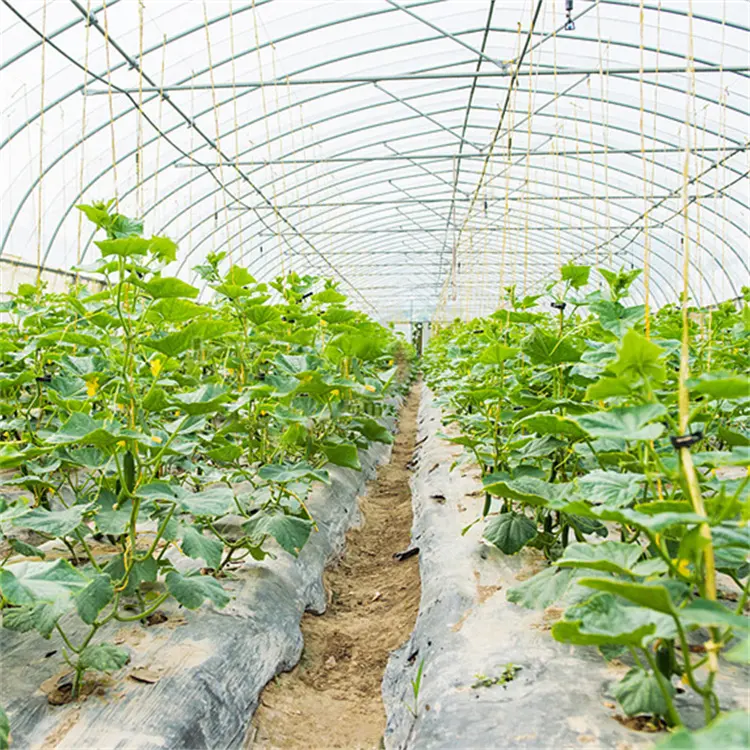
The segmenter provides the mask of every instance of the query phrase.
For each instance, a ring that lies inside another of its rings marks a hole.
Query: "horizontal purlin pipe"
[[[305,231],[306,235],[324,236],[341,235],[362,235],[440,233],[445,230],[442,228],[427,228],[397,229],[345,230],[321,230]],[[499,227],[471,227],[466,230],[478,233],[492,233],[538,231],[593,231],[597,229],[602,230],[608,227],[604,225],[592,226],[571,226],[567,226]],[[283,236],[286,232],[259,231],[256,236]],[[625,225],[609,226],[609,229],[643,229],[643,227]],[[649,228],[658,228],[659,225],[650,224]]]
[[[217,83],[213,86],[209,84],[150,86],[144,86],[140,91],[146,93],[177,92],[188,92],[201,90],[254,88],[266,86],[287,85],[331,85],[362,83],[374,83],[392,81],[421,81],[455,79],[492,78],[509,78],[513,72],[496,71],[430,73],[426,74],[399,74],[368,76],[354,76],[323,78],[287,78],[264,81],[243,81],[235,83]],[[596,68],[558,68],[557,72],[551,69],[534,70],[533,76],[572,75],[619,75],[716,73],[743,73],[750,72],[750,67],[744,66],[701,65],[689,70],[686,66],[669,66],[641,70],[637,67],[628,67],[604,69]],[[88,89],[84,95],[108,95],[109,91],[105,89]],[[119,87],[111,93],[138,93],[139,89]],[[529,69],[518,71],[518,77],[531,76],[533,72]]]
[[[296,164],[355,163],[363,162],[398,161],[444,159],[473,159],[477,160],[486,158],[484,154],[449,153],[439,154],[408,154],[387,156],[329,157],[299,159],[293,158],[246,160],[219,162],[214,163],[200,162],[189,164],[174,164],[178,168],[212,168],[224,165],[259,166]],[[644,153],[675,153],[684,154],[684,147],[643,149],[638,148],[622,149],[613,148],[609,149],[586,149],[586,154],[633,154],[640,155]],[[519,156],[532,157],[544,156],[567,157],[580,157],[580,151],[564,151],[556,152],[552,151],[530,152],[518,150],[510,152],[509,157]],[[721,152],[728,150],[722,147],[705,147],[693,149],[695,153]]]
[[[278,204],[277,208],[301,209],[316,208],[340,208],[354,206],[363,206],[414,205],[448,203],[452,202],[450,197],[443,198],[407,199],[377,200],[345,201],[340,202],[302,203]],[[581,195],[567,196],[544,196],[528,197],[521,195],[508,198],[509,202],[518,202],[531,203],[551,201],[575,202],[584,201],[644,201],[643,196],[635,196],[631,195],[610,197]],[[493,205],[506,202],[502,197],[488,200],[489,205]],[[229,205],[228,210],[245,211],[250,210],[244,206],[237,206]],[[658,200],[663,198],[668,199],[675,196],[665,195],[663,196],[650,196],[649,199]],[[251,210],[259,210],[268,206],[251,206]],[[697,197],[701,200],[709,199],[712,194]],[[469,197],[455,201],[464,203],[470,201]]]

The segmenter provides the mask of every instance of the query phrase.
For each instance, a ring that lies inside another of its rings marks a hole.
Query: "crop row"
[[[674,304],[649,315],[643,306],[624,303],[639,271],[600,271],[600,289],[584,296],[591,268],[569,264],[545,292],[552,300],[552,313],[539,311],[539,296],[520,297],[509,287],[505,306],[487,318],[450,324],[433,338],[425,362],[428,383],[439,395],[445,423],[453,426],[448,440],[466,447],[463,459],[481,466],[486,497],[483,515],[472,523],[484,523],[483,539],[510,555],[530,546],[542,551],[549,565],[507,593],[510,601],[527,608],[564,607],[564,615],[552,628],[553,638],[573,645],[598,647],[605,659],[625,658],[631,668],[613,692],[626,715],[645,715],[676,730],[663,747],[733,746],[748,743],[746,713],[722,714],[715,686],[722,659],[748,665],[750,646],[745,608],[748,598],[750,411],[750,320],[749,291],[740,310],[730,301],[709,312]],[[687,687],[701,699],[707,729],[689,736],[674,696]]]
[[[102,256],[84,272],[98,281],[97,289],[80,282],[63,294],[44,293],[42,286],[22,285],[2,307],[0,398],[0,530],[3,536],[0,564],[0,604],[5,628],[62,637],[65,658],[75,673],[71,696],[75,698],[87,670],[112,671],[124,666],[129,653],[116,644],[95,642],[96,633],[106,622],[142,622],[172,596],[185,608],[198,609],[206,600],[221,608],[230,600],[220,581],[244,558],[264,559],[270,538],[295,557],[316,527],[305,503],[313,481],[328,482],[327,463],[359,470],[358,451],[373,442],[391,443],[392,436],[380,419],[402,387],[411,351],[389,330],[345,305],[346,298],[332,282],[290,274],[266,286],[223,254],[213,254],[195,271],[205,289],[214,292],[210,302],[200,302],[201,289],[163,272],[176,257],[177,247],[168,237],[144,237],[142,224],[116,213],[111,203],[79,207],[107,236],[96,243]],[[73,617],[88,625],[84,638],[75,643],[65,625]],[[0,714],[0,747],[7,742],[7,720]]]

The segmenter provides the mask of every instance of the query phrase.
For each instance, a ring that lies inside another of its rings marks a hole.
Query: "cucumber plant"
[[[750,659],[749,621],[745,613],[748,597],[750,413],[750,292],[745,290],[741,310],[730,301],[711,311],[669,305],[645,320],[644,306],[624,303],[638,271],[602,271],[599,290],[583,295],[592,273],[590,267],[564,266],[560,278],[546,288],[554,312],[539,310],[540,296],[518,298],[514,288],[507,289],[506,306],[485,319],[450,324],[431,340],[424,367],[452,432],[445,438],[466,448],[465,458],[481,465],[486,501],[479,522],[484,522],[484,539],[510,555],[530,546],[542,550],[550,566],[508,592],[509,600],[521,606],[544,608],[560,602],[565,611],[551,635],[566,644],[597,646],[606,658],[625,657],[631,668],[614,692],[626,715],[649,714],[677,729],[685,723],[675,700],[677,680],[701,698],[706,726],[737,726],[721,720],[716,685],[721,659],[747,664]]]
[[[231,600],[221,581],[239,561],[269,556],[269,540],[296,557],[316,526],[306,504],[313,482],[329,483],[329,464],[360,470],[359,449],[393,440],[380,418],[394,411],[393,398],[405,387],[397,372],[407,367],[413,352],[395,334],[347,305],[333,282],[291,273],[266,286],[221,254],[211,255],[195,272],[214,294],[210,302],[200,302],[200,288],[166,273],[178,250],[168,237],[144,236],[142,223],[117,213],[111,202],[78,206],[105,236],[96,242],[101,256],[85,270],[97,285],[75,284],[65,293],[45,293],[42,286],[22,285],[2,307],[0,394],[0,530],[4,536],[0,561],[0,605],[4,628],[62,639],[64,657],[74,672],[72,695],[77,697],[86,671],[117,671],[130,657],[123,647],[95,639],[108,622],[143,622],[170,597],[189,610],[208,602],[222,608]]]

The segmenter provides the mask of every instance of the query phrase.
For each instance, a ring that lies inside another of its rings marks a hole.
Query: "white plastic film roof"
[[[263,280],[293,269],[338,278],[355,303],[388,321],[491,313],[502,287],[514,283],[527,294],[543,289],[561,264],[573,261],[615,268],[648,266],[633,297],[656,306],[677,300],[682,287],[684,251],[687,245],[690,291],[694,302],[706,305],[737,296],[750,279],[748,165],[750,110],[750,4],[745,0],[575,0],[571,15],[575,29],[566,29],[566,0],[334,0],[208,0],[1,0],[2,212],[0,260],[64,270],[95,260],[91,228],[74,208],[77,203],[118,197],[120,213],[144,218],[148,234],[166,234],[179,242],[178,271],[189,281],[207,253],[223,251]]]

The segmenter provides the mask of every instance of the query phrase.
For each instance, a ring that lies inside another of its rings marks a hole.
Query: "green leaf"
[[[259,326],[264,325],[277,320],[282,316],[276,308],[266,305],[256,305],[249,307],[245,313],[246,318],[254,325]]]
[[[150,241],[149,250],[156,258],[166,263],[174,262],[176,259],[177,244],[169,238],[161,236],[153,236]]]
[[[639,583],[634,583],[602,578],[583,578],[578,581],[582,585],[619,596],[637,605],[673,616],[676,611],[669,592],[665,586],[659,584]]]
[[[59,559],[52,562],[24,562],[8,565],[0,571],[0,590],[7,601],[15,605],[28,605],[39,601],[54,602],[58,600],[67,601],[71,595],[80,591],[88,584],[88,579],[65,560]]]
[[[166,322],[175,323],[179,323],[188,321],[194,318],[209,314],[212,309],[207,306],[197,304],[189,300],[182,298],[162,298],[152,305],[150,315],[156,314]]]
[[[85,670],[90,670],[106,672],[113,672],[121,668],[127,664],[130,658],[128,652],[124,649],[113,644],[105,643],[84,647],[79,656],[79,664]]]
[[[195,340],[206,341],[220,337],[232,329],[232,324],[227,321],[213,320],[198,320],[190,323],[180,331],[160,337],[153,337],[143,340],[143,345],[161,352],[169,357],[175,357],[190,348]]]
[[[234,503],[234,495],[231,488],[224,486],[215,486],[197,493],[180,494],[179,501],[184,509],[196,516],[222,516],[229,512],[236,507]]]
[[[180,279],[172,277],[156,277],[148,282],[139,284],[139,286],[147,292],[153,299],[174,298],[194,298],[198,296],[199,290],[195,287]]]
[[[750,378],[740,374],[720,373],[713,372],[701,374],[697,379],[690,380],[688,384],[692,392],[705,395],[711,399],[725,399],[729,400],[746,398],[750,397]]]
[[[224,548],[222,542],[215,538],[209,536],[205,536],[201,530],[194,526],[184,526],[182,529],[182,541],[181,548],[184,554],[193,559],[203,559],[208,567],[215,570],[219,568]]]
[[[571,485],[563,483],[553,484],[534,477],[522,477],[517,479],[509,480],[491,473],[483,478],[485,492],[496,496],[514,499],[534,505],[558,505],[568,500],[574,499],[574,492]]]
[[[334,304],[346,302],[347,297],[334,289],[329,288],[312,296],[312,301],[325,304]]]
[[[746,711],[737,711],[729,713],[722,713],[710,724],[702,729],[692,732],[684,728],[680,729],[656,746],[654,750],[745,750],[750,744],[750,725]]]
[[[629,544],[613,541],[605,541],[597,544],[585,543],[575,543],[566,547],[562,557],[557,560],[555,564],[561,567],[586,568],[610,573],[628,575],[632,573],[632,567],[643,554],[643,548],[638,544]]]
[[[639,626],[631,632],[610,634],[602,633],[590,633],[580,632],[580,622],[563,620],[555,624],[551,631],[554,638],[560,642],[583,646],[623,645],[642,646],[644,638],[652,636],[656,628],[652,623]]]
[[[639,378],[661,382],[666,378],[666,371],[663,361],[666,351],[631,328],[623,337],[621,343],[618,347],[618,358],[607,366],[609,370],[616,375],[624,377]]]
[[[91,505],[75,505],[67,509],[58,511],[49,511],[44,508],[40,507],[29,510],[24,515],[12,520],[14,526],[28,529],[56,537],[64,537],[72,533],[81,523],[84,515],[91,509]]]
[[[166,578],[166,587],[180,604],[191,610],[199,608],[207,598],[219,608],[223,608],[229,603],[230,597],[217,581],[213,578],[196,574],[183,575],[174,570],[167,573]]]
[[[594,401],[603,400],[614,397],[627,396],[631,394],[631,382],[629,378],[621,377],[612,377],[604,375],[597,381],[588,386],[585,395],[585,399]]]
[[[76,443],[92,445],[99,447],[108,447],[121,440],[122,424],[109,420],[100,420],[94,419],[88,415],[80,412],[74,412],[62,426],[54,433],[45,436],[48,443],[55,445],[64,445]]]
[[[377,442],[385,444],[391,444],[395,441],[392,432],[386,427],[375,419],[367,418],[361,418],[356,422],[352,426],[371,442]]]
[[[558,569],[551,567],[542,571],[531,578],[510,589],[507,594],[507,600],[529,609],[544,609],[561,600],[571,585],[577,572],[569,569]]]
[[[499,343],[493,343],[483,349],[479,357],[479,362],[483,364],[494,365],[501,365],[507,360],[519,355],[520,350],[516,348],[506,346]]]
[[[151,243],[150,240],[136,236],[122,237],[124,238],[94,241],[101,251],[102,256],[117,255],[123,257],[131,257],[139,255],[145,255],[148,251]]]
[[[627,440],[654,440],[662,434],[664,427],[660,424],[648,424],[654,420],[666,414],[666,408],[661,404],[645,404],[636,406],[614,408],[610,410],[577,416],[572,418],[582,428],[593,437],[612,438],[619,438]]]
[[[644,714],[663,716],[667,714],[668,708],[664,697],[659,686],[659,680],[656,674],[650,670],[645,670],[639,667],[633,667],[614,689],[614,696],[622,707],[624,712],[629,716]],[[670,681],[664,680],[670,695],[674,696],[675,690]]]
[[[576,439],[586,437],[586,433],[572,419],[558,414],[550,413],[537,413],[516,422],[516,429],[525,429],[540,435],[561,435]]]
[[[321,481],[326,484],[330,484],[330,478],[326,469],[317,469],[305,462],[300,462],[295,464],[269,464],[261,467],[258,472],[259,477],[268,482],[273,482],[279,484],[286,484],[292,482],[296,482],[305,479]]]
[[[569,282],[570,286],[575,289],[579,289],[585,286],[588,282],[591,268],[588,266],[578,266],[570,262],[561,268],[562,280]]]
[[[740,641],[727,651],[723,653],[724,658],[731,662],[746,665],[750,665],[750,636]]]
[[[513,512],[500,514],[488,522],[483,533],[483,538],[507,554],[514,554],[524,547],[527,543],[537,536],[537,528],[535,523],[524,515]]]
[[[328,443],[323,445],[323,450],[329,461],[333,464],[358,471],[362,470],[356,445],[349,443]]]
[[[310,520],[287,515],[280,513],[259,513],[243,524],[243,527],[251,537],[258,539],[262,542],[262,538],[267,535],[272,536],[285,551],[296,557],[307,541],[311,532],[312,524]]]
[[[0,750],[7,750],[10,746],[10,723],[6,713],[0,705]]]
[[[679,618],[682,623],[689,626],[712,627],[729,627],[745,631],[750,630],[750,619],[742,615],[737,615],[719,602],[702,599],[695,599],[686,606],[678,610]]]
[[[173,395],[173,401],[183,412],[192,416],[212,413],[218,411],[222,403],[226,401],[230,398],[230,393],[228,388],[214,383],[210,383],[190,392],[177,394]]]
[[[561,364],[567,362],[578,362],[581,357],[581,350],[565,339],[560,340],[555,336],[545,333],[539,328],[535,328],[531,334],[522,341],[522,351],[536,364]]]
[[[76,607],[79,615],[84,622],[89,625],[93,624],[100,612],[107,606],[114,596],[114,590],[109,576],[103,574],[95,576],[89,584],[78,593],[75,599]]]
[[[45,560],[46,553],[39,548],[31,545],[18,539],[10,539],[8,541],[13,550],[18,553],[27,557],[38,557]]]
[[[589,304],[589,309],[599,316],[601,327],[619,337],[626,333],[630,328],[643,319],[646,308],[642,305],[627,308],[618,302],[601,299]]]
[[[584,476],[578,481],[578,485],[584,498],[593,504],[601,504],[611,507],[625,507],[642,494],[642,486],[646,479],[643,475],[627,472],[619,472],[599,470],[595,470]]]

